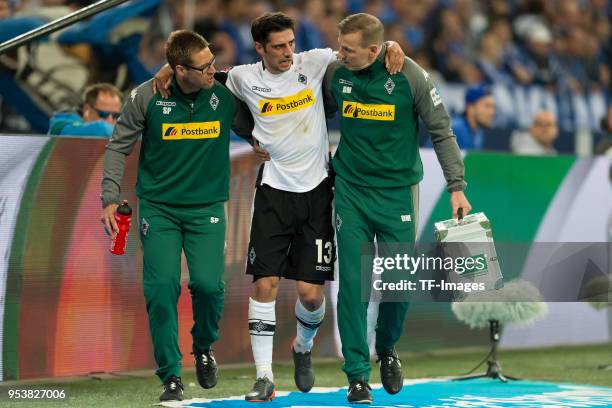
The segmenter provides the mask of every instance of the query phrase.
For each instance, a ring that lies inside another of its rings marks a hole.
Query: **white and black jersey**
[[[253,115],[255,124],[253,135],[270,154],[271,160],[265,163],[261,183],[280,190],[300,193],[313,190],[327,177],[328,161],[328,139],[322,93],[322,83],[327,66],[337,58],[331,49],[316,49],[310,51],[294,54],[292,67],[289,71],[278,74],[270,73],[261,61],[254,64],[238,66],[229,71],[226,86],[240,99],[246,103]]]

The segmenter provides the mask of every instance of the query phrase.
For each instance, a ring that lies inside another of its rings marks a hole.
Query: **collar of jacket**
[[[170,86],[171,94],[172,95],[177,97],[183,101],[189,104],[200,98],[201,94],[204,89],[203,88],[196,92],[198,93],[198,94],[195,99],[191,99],[185,96],[185,94],[179,87],[175,77],[174,76],[172,82]]]

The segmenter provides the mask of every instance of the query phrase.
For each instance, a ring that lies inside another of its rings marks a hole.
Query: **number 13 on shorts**
[[[327,240],[324,244],[322,239],[316,239],[315,241],[317,248],[317,263],[321,264],[322,263],[328,264],[332,262],[333,256],[333,247],[332,242],[328,241]]]

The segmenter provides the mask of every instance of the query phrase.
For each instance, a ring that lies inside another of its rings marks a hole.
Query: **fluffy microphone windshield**
[[[540,292],[529,282],[522,280],[514,280],[505,284],[503,288],[494,291],[482,292],[471,292],[463,301],[452,303],[452,310],[456,317],[473,328],[484,328],[489,326],[489,321],[496,320],[502,325],[510,323],[516,323],[524,325],[531,323],[537,318],[543,316],[548,310],[548,305],[542,299]]]

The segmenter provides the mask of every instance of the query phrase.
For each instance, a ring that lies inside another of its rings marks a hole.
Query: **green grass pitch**
[[[0,407],[39,407],[43,408],[66,407],[91,407],[95,408],[112,407],[145,407],[157,403],[162,390],[159,382],[151,370],[146,372],[93,375],[84,377],[38,381],[6,382],[0,384]],[[526,379],[612,387],[612,370],[600,370],[598,366],[612,363],[612,344],[587,346],[520,350],[502,350],[498,358],[505,373]],[[485,348],[468,349],[402,354],[402,362],[405,378],[425,378],[461,375],[473,368],[488,353]],[[204,390],[199,387],[193,369],[187,370],[183,376],[186,398],[213,398],[244,394],[249,390],[254,379],[254,369],[250,366],[223,366],[221,361],[220,381],[213,390]],[[341,360],[315,360],[316,386],[346,386],[346,379],[341,370]],[[64,401],[12,401],[8,399],[8,389],[64,389],[69,397]],[[295,391],[292,362],[285,362],[274,365],[275,381],[278,390]],[[378,368],[373,365],[371,383],[379,382]]]

